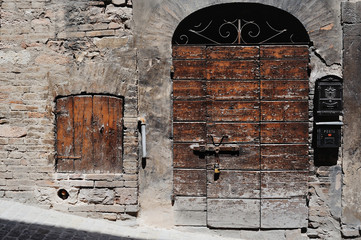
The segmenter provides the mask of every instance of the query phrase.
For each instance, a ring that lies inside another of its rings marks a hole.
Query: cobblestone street
[[[181,240],[185,239],[210,240],[215,240],[230,239],[232,238],[223,237],[205,228],[202,233],[196,231],[181,231],[177,229],[167,229],[139,226],[135,221],[125,222],[120,221],[114,222],[107,220],[92,219],[59,212],[10,201],[8,200],[0,200],[0,239],[3,240],[84,240],[102,239],[101,240],[139,240],[143,239],[166,240]]]

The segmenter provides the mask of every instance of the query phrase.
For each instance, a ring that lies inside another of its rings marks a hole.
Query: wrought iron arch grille
[[[174,33],[172,41],[173,45],[213,44],[217,45],[234,44],[238,45],[273,44],[309,44],[310,40],[307,32],[301,22],[293,16],[287,12],[271,6],[255,3],[230,3],[211,6],[197,11],[185,18],[178,26]]]

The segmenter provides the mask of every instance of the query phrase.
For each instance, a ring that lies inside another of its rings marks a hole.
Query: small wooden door
[[[76,96],[70,96],[57,99],[56,106],[56,125],[57,129],[56,138],[57,162],[56,164],[58,172],[81,172],[85,173],[104,172],[122,172],[123,132],[123,99],[111,96],[93,95],[80,95]]]
[[[308,46],[173,46],[174,65],[173,98],[174,162],[174,191],[177,196],[206,198],[207,226],[217,228],[298,228],[307,226],[307,209],[306,202],[308,167]],[[218,152],[211,151],[214,145],[229,146]],[[208,151],[199,151],[193,146],[208,145]],[[218,162],[221,174],[215,174],[215,166]]]

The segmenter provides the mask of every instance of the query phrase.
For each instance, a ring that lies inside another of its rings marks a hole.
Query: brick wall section
[[[21,0],[2,0],[1,5],[0,49],[0,197],[12,198],[22,201],[56,209],[94,217],[102,217],[114,220],[124,217],[123,213],[134,213],[138,211],[137,197],[138,193],[138,171],[137,94],[138,88],[136,62],[136,50],[133,45],[132,24],[132,4],[131,0],[95,1],[83,0],[79,1]],[[53,114],[56,96],[64,96],[83,93],[108,94],[125,97],[124,115],[124,169],[118,174],[64,174],[55,172],[55,118]],[[56,195],[60,188],[66,189],[70,195],[68,199],[62,200]]]

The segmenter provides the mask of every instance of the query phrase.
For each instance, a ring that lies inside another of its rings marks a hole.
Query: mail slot
[[[342,114],[342,89],[343,89],[341,81],[330,77],[325,80],[319,81],[317,87],[316,98],[317,116],[338,116]]]
[[[320,148],[336,148],[340,147],[341,143],[341,126],[344,124],[341,122],[318,122],[317,124],[316,122],[317,132],[317,147]]]

